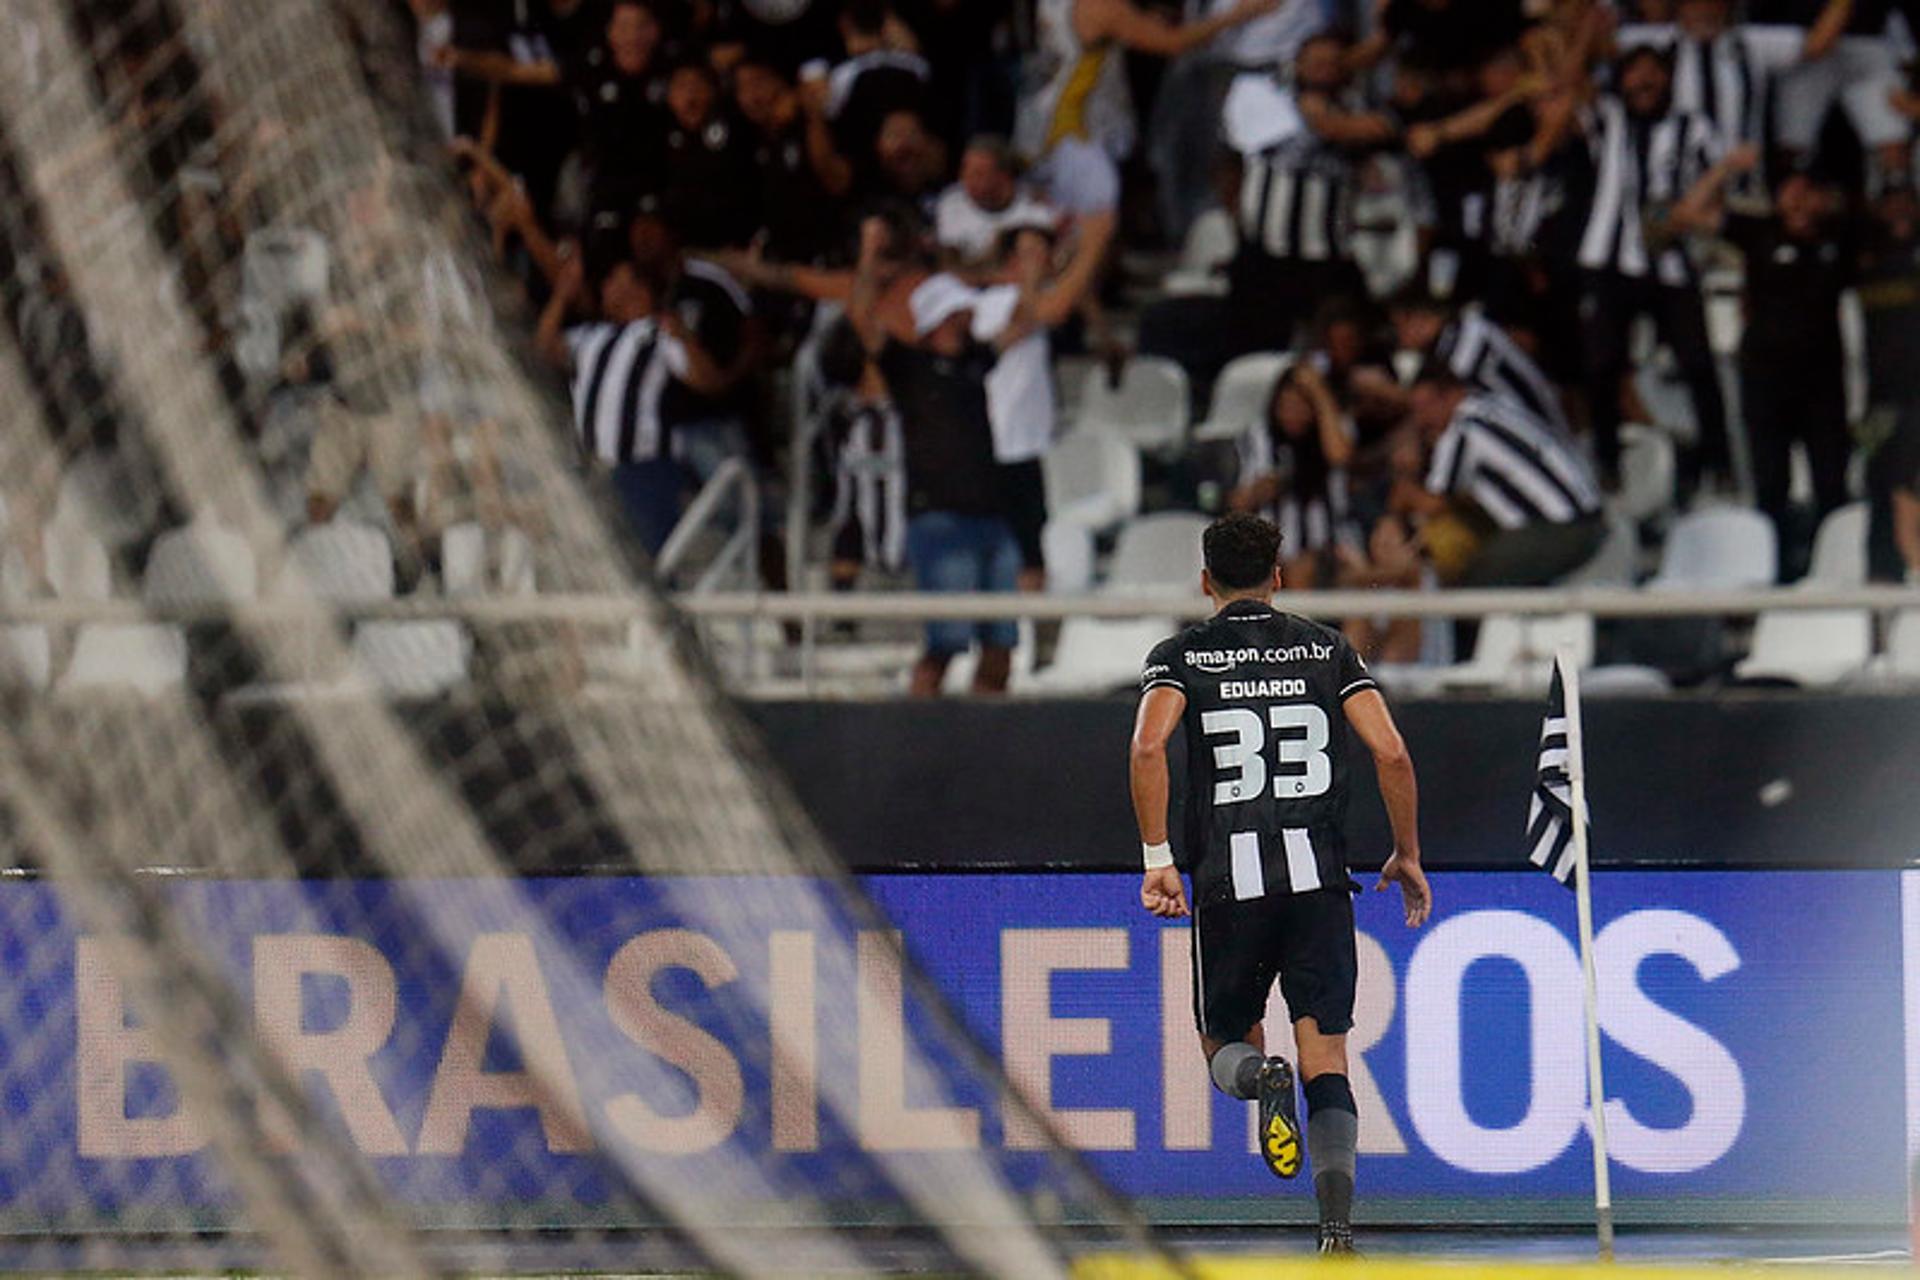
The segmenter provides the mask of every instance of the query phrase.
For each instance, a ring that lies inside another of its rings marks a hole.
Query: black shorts
[[[1277,975],[1291,1020],[1313,1017],[1324,1035],[1343,1034],[1353,1026],[1357,966],[1353,903],[1345,885],[1299,894],[1276,894],[1254,899],[1226,901],[1195,908],[1193,932],[1196,1023],[1202,1035],[1224,1043],[1244,1039],[1253,1025],[1263,1019],[1268,996]]]

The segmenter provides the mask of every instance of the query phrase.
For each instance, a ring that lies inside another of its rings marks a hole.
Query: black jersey
[[[1174,688],[1184,692],[1188,772],[1181,864],[1193,877],[1197,904],[1347,886],[1344,827],[1349,779],[1344,701],[1378,685],[1341,633],[1256,600],[1242,600],[1157,645],[1147,658],[1140,689]]]

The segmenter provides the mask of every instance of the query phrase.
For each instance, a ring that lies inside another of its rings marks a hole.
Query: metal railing
[[[736,581],[757,585],[759,573],[760,497],[753,467],[742,458],[727,458],[715,470],[673,529],[655,561],[656,579],[671,584],[705,533],[717,526],[727,510],[729,497],[738,492],[738,524],[715,557],[688,590],[691,597],[698,597],[714,591],[734,573]]]
[[[1679,593],[1630,588],[1467,589],[1439,591],[1373,590],[1288,591],[1276,598],[1287,611],[1311,617],[1468,618],[1507,615],[1587,614],[1599,618],[1719,617],[1756,615],[1764,612],[1848,609],[1887,613],[1920,607],[1920,586],[1803,587]],[[717,593],[677,598],[680,610],[700,620],[751,619],[783,622],[981,620],[1051,621],[1071,619],[1199,618],[1213,612],[1207,598],[1193,593],[1103,593],[1070,595],[1027,593],[940,594],[904,593]]]
[[[1282,609],[1309,617],[1468,618],[1507,615],[1589,614],[1597,618],[1739,617],[1775,611],[1858,610],[1884,614],[1920,608],[1920,586],[1807,587],[1674,593],[1628,588],[1559,588],[1426,591],[1374,590],[1288,591],[1276,598]],[[69,625],[93,622],[297,621],[318,616],[348,619],[412,619],[457,617],[483,622],[560,619],[584,623],[619,623],[653,615],[658,601],[638,594],[562,593],[505,596],[411,597],[326,603],[292,600],[145,602],[135,599],[81,600],[40,599],[0,602],[0,624]],[[1206,597],[1186,592],[1068,594],[1016,593],[944,594],[910,592],[852,593],[693,590],[672,595],[672,605],[695,620],[821,623],[828,621],[1024,620],[1198,618],[1213,611]]]

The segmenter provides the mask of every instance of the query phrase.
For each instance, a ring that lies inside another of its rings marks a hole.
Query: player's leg
[[[1321,1251],[1352,1252],[1351,1209],[1355,1186],[1358,1116],[1347,1072],[1346,1033],[1351,1030],[1357,971],[1352,899],[1344,886],[1301,895],[1292,900],[1281,960],[1281,989],[1293,1020],[1308,1114],[1306,1136],[1319,1212]]]
[[[1345,1034],[1323,1034],[1315,1016],[1299,1018],[1294,1026],[1308,1115],[1306,1130],[1321,1228],[1321,1249],[1326,1252],[1344,1252],[1352,1249],[1351,1212],[1357,1161],[1357,1110],[1348,1075]]]
[[[1270,1171],[1283,1178],[1296,1177],[1301,1164],[1303,1137],[1296,1118],[1294,1073],[1284,1058],[1266,1056],[1261,1021],[1276,972],[1277,953],[1272,924],[1282,908],[1278,899],[1260,899],[1194,908],[1193,936],[1196,1021],[1214,1085],[1230,1097],[1258,1101],[1261,1153]]]

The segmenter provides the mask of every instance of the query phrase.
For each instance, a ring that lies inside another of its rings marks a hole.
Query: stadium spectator
[[[1051,204],[1071,216],[1115,208],[1119,194],[1118,164],[1133,152],[1137,125],[1123,57],[1127,52],[1160,57],[1177,57],[1279,8],[1281,0],[1234,0],[1191,22],[1176,22],[1133,0],[1040,0],[1035,9],[1035,46],[1026,63],[1014,139],[1016,149],[1033,167],[1034,179]]]
[[[962,154],[957,181],[941,194],[935,206],[935,236],[946,260],[956,268],[975,268],[989,263],[998,256],[1002,235],[1008,228],[1052,223],[1052,210],[1022,189],[1010,144],[1003,138],[985,135],[970,140]]]
[[[455,28],[449,41],[436,46],[432,55],[439,66],[488,86],[483,124],[470,124],[454,112],[457,131],[484,134],[496,154],[525,184],[538,209],[549,209],[562,163],[579,135],[579,124],[567,101],[565,69],[581,60],[596,40],[591,24],[597,9],[583,0],[525,0],[520,4],[484,7],[455,5]],[[640,22],[638,0],[619,0],[613,5],[605,33],[609,49],[616,48]]]
[[[727,457],[748,458],[752,384],[766,363],[769,341],[749,295],[738,280],[715,261],[688,256],[680,247],[673,225],[664,217],[644,210],[629,225],[628,249],[641,274],[664,285],[662,304],[714,362],[719,377],[713,385],[696,388],[682,381],[671,383],[661,397],[660,414],[673,442],[675,457],[691,471],[694,482],[704,484]]]
[[[1894,44],[1886,28],[1898,0],[1854,0],[1839,20],[1841,31],[1827,56],[1801,63],[1782,74],[1778,85],[1776,112],[1777,141],[1797,166],[1809,161],[1830,112],[1836,105],[1843,108],[1857,139],[1867,150],[1879,186],[1898,186],[1910,181],[1909,130],[1893,103],[1901,81]],[[1754,16],[1806,28],[1809,47],[1826,38],[1837,16],[1829,10],[1829,0],[1757,0]]]
[[[643,0],[613,0],[600,38],[586,43],[564,75],[579,118],[583,156],[588,175],[588,213],[606,216],[602,226],[617,226],[644,194],[658,190],[667,127],[665,78],[661,70],[664,33],[655,9]]]
[[[875,205],[897,202],[906,202],[923,215],[929,213],[937,192],[943,188],[948,178],[948,154],[945,144],[928,129],[924,119],[915,109],[901,108],[886,115],[872,146],[871,166],[867,169],[869,185],[855,190],[864,202]]]
[[[1375,32],[1353,51],[1351,62],[1356,69],[1370,67],[1381,59],[1392,55],[1400,65],[1435,75],[1446,88],[1465,90],[1479,68],[1498,52],[1519,44],[1530,28],[1521,0],[1385,0],[1379,7]]]
[[[1765,115],[1780,75],[1801,63],[1816,63],[1833,51],[1852,15],[1855,0],[1827,0],[1811,24],[1735,22],[1733,0],[1679,0],[1671,23],[1633,23],[1619,27],[1615,43],[1621,49],[1649,46],[1667,50],[1674,63],[1673,110],[1705,116],[1718,127],[1722,152],[1730,153],[1744,146],[1763,148],[1770,132]],[[1765,165],[1759,164],[1735,177],[1734,194],[1764,200],[1761,179]]]
[[[1116,219],[1107,214],[1081,222],[1072,255],[1058,274],[1049,279],[1054,240],[1049,223],[1009,228],[1002,237],[1005,247],[998,283],[980,291],[974,300],[974,339],[994,345],[998,354],[987,376],[988,408],[1008,518],[1021,554],[1020,585],[1024,590],[1039,590],[1046,584],[1042,534],[1048,517],[1041,459],[1053,443],[1057,427],[1050,332],[1064,324],[1088,300],[1112,240]]]
[[[831,127],[838,152],[853,165],[856,187],[869,191],[886,184],[876,171],[882,163],[881,135],[892,116],[905,112],[924,122],[930,66],[918,51],[918,41],[884,0],[846,0],[841,10],[840,30],[846,56],[829,70],[812,65],[802,69],[803,91],[813,98]]]
[[[1858,262],[1852,236],[1834,213],[1832,201],[1807,173],[1789,173],[1779,185],[1769,217],[1724,212],[1723,192],[1735,175],[1753,170],[1758,150],[1745,146],[1711,169],[1673,212],[1674,225],[1683,229],[1716,232],[1743,251],[1747,286],[1746,319],[1740,358],[1741,397],[1758,506],[1774,523],[1778,536],[1780,580],[1791,580],[1803,570],[1811,548],[1812,529],[1799,530],[1789,518],[1792,446],[1803,447],[1812,473],[1815,504],[1813,525],[1845,503],[1852,442],[1848,429],[1844,348],[1839,312],[1842,293],[1853,283]]]
[[[1277,383],[1269,399],[1263,421],[1250,428],[1238,441],[1239,480],[1229,499],[1229,509],[1262,514],[1282,531],[1284,582],[1291,588],[1310,589],[1333,580],[1338,546],[1354,546],[1360,541],[1349,507],[1344,469],[1355,452],[1344,418],[1324,377],[1311,361],[1297,361]]]
[[[1243,80],[1258,86],[1271,79],[1276,69],[1290,67],[1302,43],[1327,24],[1327,11],[1321,0],[1283,0],[1274,9],[1219,33],[1205,44],[1180,56],[1169,68],[1158,89],[1150,117],[1147,156],[1156,178],[1162,230],[1170,241],[1178,242],[1213,199],[1212,166],[1226,99]],[[1195,10],[1202,16],[1216,16],[1232,10],[1235,0],[1207,0]]]
[[[846,217],[838,202],[852,184],[852,171],[836,150],[825,117],[810,107],[781,70],[769,60],[751,54],[742,58],[733,71],[733,97],[741,118],[750,126],[753,168],[757,177],[756,207],[767,254],[777,260],[821,264],[838,248],[846,229]]]
[[[1446,369],[1429,365],[1412,389],[1412,417],[1432,453],[1422,484],[1403,483],[1398,499],[1403,510],[1428,519],[1428,542],[1444,581],[1465,586],[1538,586],[1553,583],[1592,559],[1606,535],[1599,488],[1585,462],[1554,427],[1507,400],[1475,393]],[[1442,552],[1435,525],[1447,528],[1452,552]]]
[[[1296,329],[1328,297],[1364,297],[1366,284],[1353,260],[1351,212],[1361,155],[1394,144],[1402,134],[1398,122],[1384,112],[1356,109],[1345,101],[1347,44],[1338,36],[1324,33],[1305,41],[1294,64],[1294,88],[1282,92],[1288,108],[1271,136],[1257,139],[1257,148],[1242,155],[1237,188],[1238,249],[1229,269],[1228,342],[1235,351],[1289,348]]]
[[[1876,200],[1865,240],[1858,292],[1863,314],[1870,422],[1876,445],[1868,460],[1866,480],[1870,504],[1869,573],[1875,581],[1898,581],[1919,564],[1915,498],[1920,495],[1914,468],[1920,457],[1920,346],[1920,200],[1911,189],[1895,189]],[[1895,534],[1901,520],[1907,532]]]
[[[1910,420],[1902,426],[1886,447],[1888,455],[1886,470],[1893,540],[1903,566],[1905,581],[1911,585],[1920,585],[1920,432]]]
[[[1719,134],[1704,116],[1671,113],[1671,71],[1665,55],[1645,47],[1627,52],[1618,69],[1619,91],[1602,94],[1594,105],[1593,164],[1577,258],[1583,274],[1582,315],[1587,399],[1595,446],[1603,478],[1610,488],[1618,485],[1620,419],[1624,380],[1631,370],[1629,338],[1633,320],[1650,315],[1659,334],[1672,350],[1692,401],[1698,439],[1682,460],[1681,493],[1689,497],[1706,477],[1724,482],[1730,467],[1724,403],[1708,339],[1702,297],[1695,267],[1665,215],[1718,158]]]
[[[570,257],[540,322],[536,340],[546,358],[571,373],[574,422],[585,454],[610,470],[613,484],[637,536],[650,552],[659,552],[677,522],[686,478],[674,456],[662,415],[662,399],[674,382],[708,395],[724,390],[722,371],[664,304],[667,282],[645,274],[627,257],[613,261],[599,271],[594,298],[589,296],[580,258]],[[597,301],[597,316],[568,327],[569,314],[586,310],[589,301]]]
[[[908,554],[918,588],[934,592],[1011,591],[1017,588],[1020,557],[995,456],[986,382],[997,352],[972,337],[976,293],[953,276],[931,273],[913,243],[917,234],[875,216],[864,221],[847,313],[885,383],[901,417],[908,492]],[[935,621],[927,626],[925,651],[914,668],[909,691],[919,697],[937,696],[951,658],[979,643],[974,692],[997,693],[1006,689],[1018,630],[1011,621],[977,623]]]
[[[668,121],[663,140],[662,176],[659,203],[665,218],[683,244],[697,247],[743,246],[758,229],[758,180],[749,139],[739,125],[724,112],[718,79],[712,68],[702,60],[691,58],[679,62],[668,75],[666,98]]]

